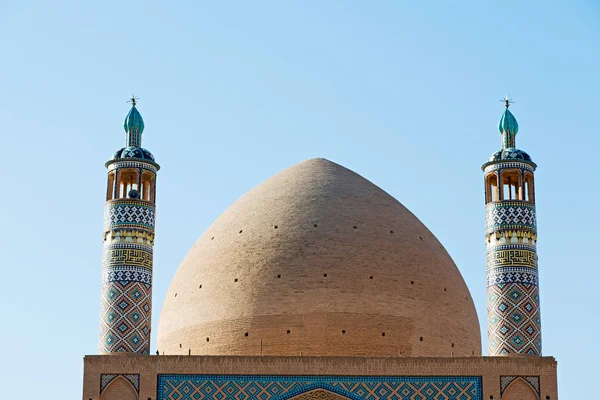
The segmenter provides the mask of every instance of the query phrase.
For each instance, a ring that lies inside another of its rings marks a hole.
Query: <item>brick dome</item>
[[[359,175],[339,165],[324,159],[311,159],[277,174],[243,196],[218,218],[198,240],[179,267],[166,295],[158,328],[157,347],[161,354],[251,355],[420,356],[460,356],[481,355],[480,329],[475,308],[468,289],[457,267],[435,236],[405,207],[384,191]]]

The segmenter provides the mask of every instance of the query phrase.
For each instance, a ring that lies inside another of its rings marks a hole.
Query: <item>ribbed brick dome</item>
[[[481,355],[480,329],[473,301],[459,271],[441,244],[417,218],[393,197],[352,171],[324,159],[311,159],[279,173],[243,196],[221,215],[196,243],[179,268],[168,290],[159,321],[157,347],[161,354],[189,354],[240,355],[456,356]]]

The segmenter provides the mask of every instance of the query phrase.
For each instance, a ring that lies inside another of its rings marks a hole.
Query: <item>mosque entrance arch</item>
[[[535,400],[539,399],[538,393],[534,389],[530,383],[526,381],[523,377],[518,377],[503,390],[502,397],[503,400]]]
[[[138,400],[138,395],[131,383],[122,376],[118,376],[108,384],[101,394],[100,400]]]

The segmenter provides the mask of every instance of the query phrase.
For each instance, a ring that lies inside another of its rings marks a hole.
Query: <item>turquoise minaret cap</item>
[[[132,106],[124,121],[124,129],[126,132],[126,146],[117,151],[112,158],[107,164],[114,161],[129,158],[145,160],[151,161],[158,168],[154,158],[150,151],[141,147],[141,138],[144,127],[144,123],[141,115],[136,107],[136,99],[133,95],[131,99]]]
[[[499,130],[502,136],[502,148],[504,149],[515,148],[515,137],[518,132],[518,124],[516,119],[513,114],[509,110],[510,101],[507,96],[505,100],[505,105],[506,109],[502,115],[499,122]]]
[[[124,128],[126,132],[127,136],[127,147],[141,147],[141,136],[144,129],[144,123],[141,115],[135,106],[136,104],[135,98],[131,98],[132,106],[124,121]]]

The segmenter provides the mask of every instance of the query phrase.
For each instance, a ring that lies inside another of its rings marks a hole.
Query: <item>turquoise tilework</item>
[[[482,400],[482,381],[480,376],[440,376],[420,377],[398,376],[235,376],[210,375],[159,375],[158,382],[157,400],[189,400],[212,399],[225,400],[229,399],[244,400],[285,400],[316,389],[323,389],[354,400],[380,400],[384,399],[401,400]]]

